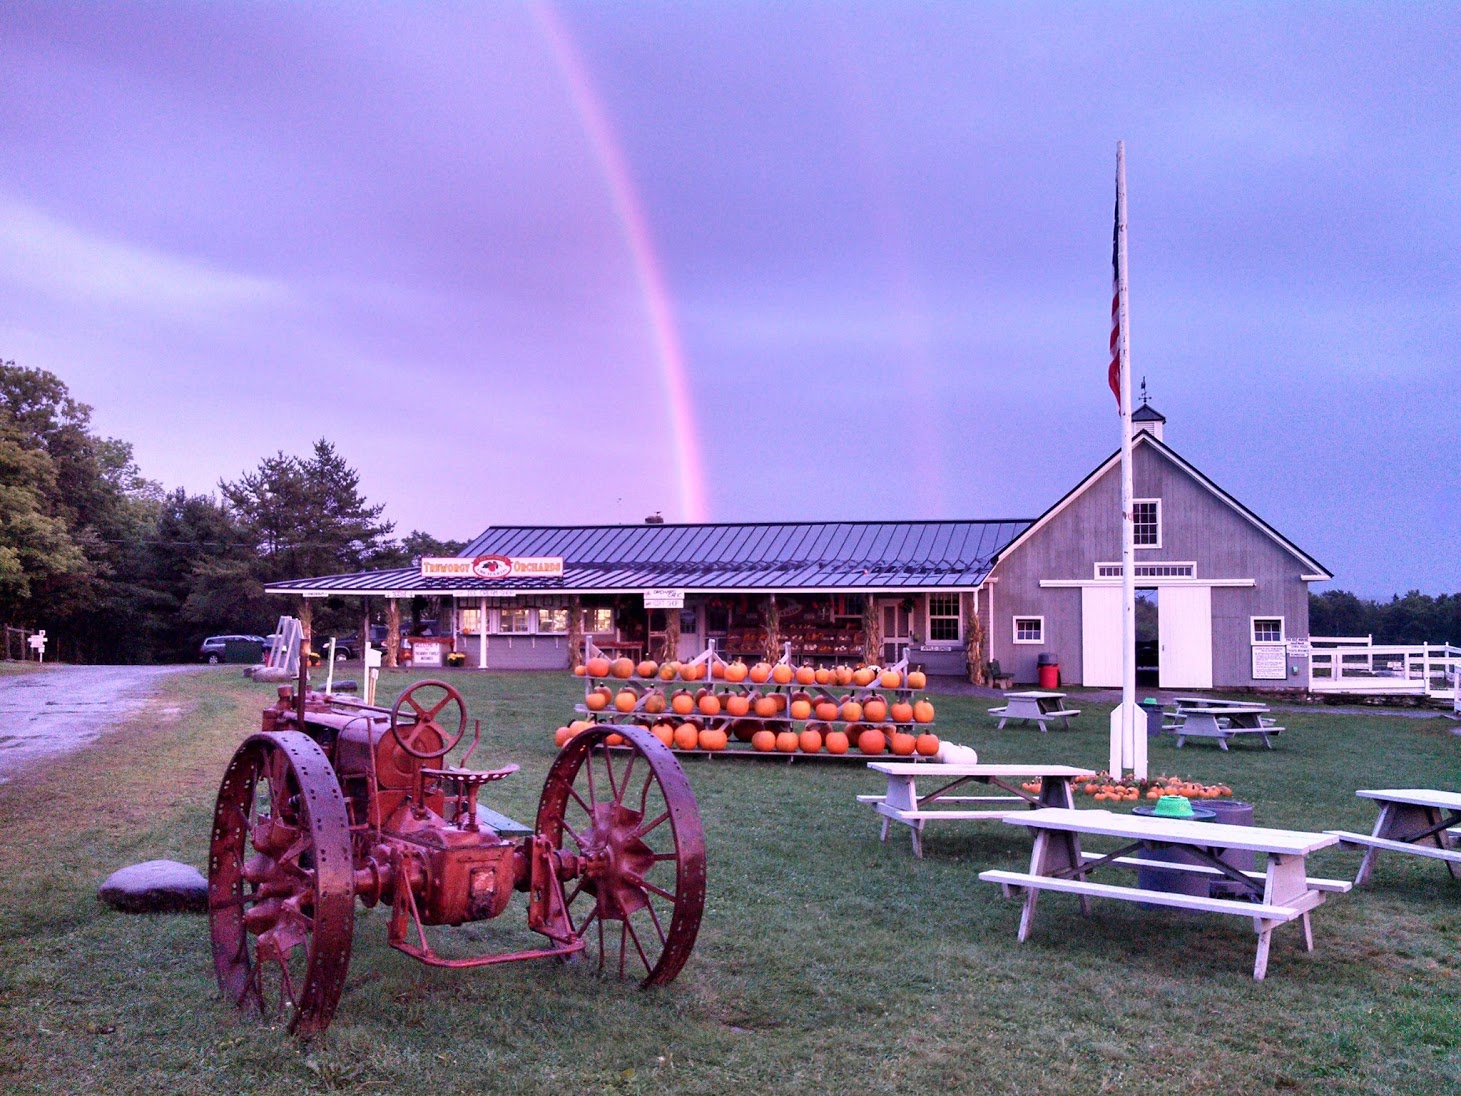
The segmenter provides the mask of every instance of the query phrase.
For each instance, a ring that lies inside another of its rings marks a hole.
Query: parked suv
[[[224,661],[226,644],[231,641],[240,641],[257,643],[262,647],[265,643],[265,638],[257,635],[237,634],[207,636],[200,646],[199,657],[204,661],[210,664],[217,664]]]

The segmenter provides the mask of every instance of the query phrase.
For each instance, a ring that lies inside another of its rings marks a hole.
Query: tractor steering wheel
[[[391,711],[390,731],[402,749],[411,756],[423,760],[432,760],[446,755],[462,739],[467,723],[467,711],[462,695],[448,683],[438,680],[423,680],[412,685],[399,696]],[[459,718],[455,735],[449,735],[436,720],[437,715],[453,701],[457,706]],[[430,730],[444,743],[437,749],[419,749],[418,744]],[[442,690],[444,695],[428,707],[429,700],[417,700],[416,694],[432,688]],[[402,708],[408,706],[415,721],[403,724],[401,720]]]

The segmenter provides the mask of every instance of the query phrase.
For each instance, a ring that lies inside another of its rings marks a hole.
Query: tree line
[[[91,407],[74,399],[55,374],[0,360],[0,621],[13,627],[44,628],[65,661],[119,663],[189,660],[206,634],[269,633],[286,605],[264,594],[265,583],[288,578],[411,565],[420,555],[453,554],[464,545],[417,531],[397,540],[380,504],[371,505],[360,492],[358,475],[327,440],[318,440],[307,457],[275,453],[235,481],[220,481],[216,494],[188,494],[183,488],[168,490],[141,474],[128,442],[98,436],[91,426]],[[328,600],[315,605],[315,634],[353,633],[360,623],[356,607]]]
[[[1430,596],[1413,589],[1402,596],[1394,596],[1387,602],[1360,598],[1350,592],[1336,590],[1310,595],[1310,634],[1318,636],[1371,636],[1375,645],[1393,644],[1448,643],[1461,646],[1461,594]]]

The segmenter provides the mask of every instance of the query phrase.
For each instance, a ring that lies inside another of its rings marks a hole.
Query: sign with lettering
[[[1258,680],[1284,680],[1287,676],[1287,651],[1283,644],[1252,645],[1252,678]]]
[[[658,588],[645,591],[643,596],[645,609],[678,609],[683,608],[685,593],[684,589],[666,588]]]
[[[472,578],[497,579],[530,577],[537,578],[561,578],[564,571],[563,557],[510,557],[499,555],[484,555],[473,557],[421,557],[421,578]]]

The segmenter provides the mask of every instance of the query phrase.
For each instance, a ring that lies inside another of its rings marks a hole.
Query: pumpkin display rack
[[[575,672],[585,677],[585,701],[575,708],[580,718],[556,730],[554,743],[561,747],[586,730],[606,727],[636,727],[650,732],[675,753],[746,758],[821,758],[863,761],[887,755],[931,758],[938,750],[932,703],[919,695],[926,686],[926,676],[908,669],[906,658],[892,665],[830,668],[794,664],[788,642],[778,662],[751,665],[722,658],[713,640],[699,656],[686,662],[658,663],[611,657],[585,638],[583,664]],[[621,746],[611,733],[609,748]]]

